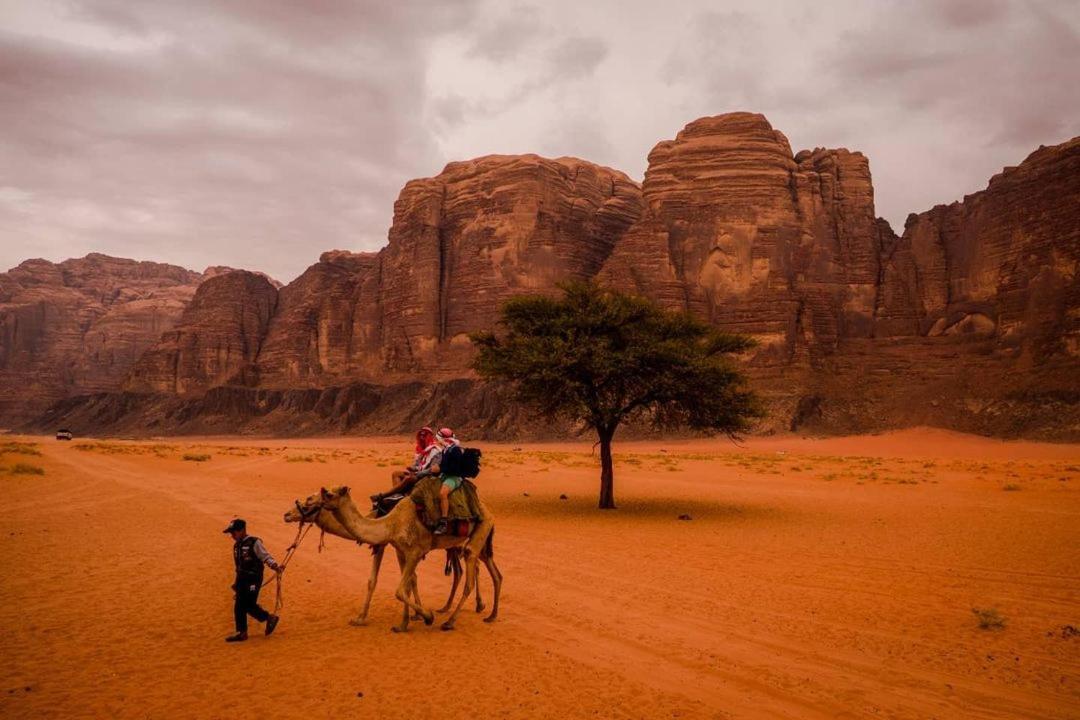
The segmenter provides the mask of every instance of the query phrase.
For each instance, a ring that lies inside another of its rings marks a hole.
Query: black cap
[[[222,531],[227,534],[236,531],[246,531],[246,521],[237,517],[231,521],[229,525]]]

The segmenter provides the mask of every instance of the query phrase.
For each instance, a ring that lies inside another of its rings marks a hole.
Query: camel
[[[492,577],[493,585],[493,603],[491,612],[483,621],[492,623],[497,617],[502,578],[493,558],[493,519],[481,502],[481,517],[479,523],[470,536],[464,537],[450,535],[434,536],[420,520],[415,503],[401,502],[386,516],[376,519],[364,517],[350,497],[348,486],[330,490],[322,488],[320,507],[333,513],[336,520],[350,533],[360,541],[375,545],[390,544],[405,557],[401,580],[394,596],[406,606],[401,625],[393,629],[401,633],[408,629],[411,609],[418,613],[427,625],[434,623],[434,614],[421,605],[410,600],[409,592],[414,582],[417,565],[431,549],[463,548],[465,564],[465,587],[462,596],[450,616],[440,627],[444,630],[452,630],[459,614],[476,581],[478,561],[483,561]]]
[[[302,503],[295,501],[295,508],[289,510],[284,517],[285,523],[300,522],[312,522],[324,532],[362,545],[362,541],[355,537],[339,523],[331,512],[322,508],[320,493],[309,497]],[[367,593],[360,614],[349,623],[358,626],[366,625],[367,617],[379,574],[386,545],[372,545],[372,567],[367,586]],[[447,564],[453,575],[451,590],[444,606],[434,612],[445,613],[451,608],[462,574],[462,566],[460,560],[461,548],[447,548]],[[478,580],[476,586],[476,612],[482,612],[485,608]],[[418,605],[422,604],[418,592],[418,585],[414,581],[411,592]],[[398,551],[399,567],[404,565],[404,556]],[[418,614],[412,619],[420,619]]]

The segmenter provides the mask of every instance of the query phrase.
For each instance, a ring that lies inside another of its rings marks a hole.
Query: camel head
[[[320,491],[320,505],[322,509],[332,511],[340,506],[343,501],[349,498],[349,488],[346,486],[340,486],[329,490],[324,487]]]
[[[304,522],[313,522],[322,510],[322,500],[321,493],[317,493],[310,496],[303,501],[298,500],[294,501],[294,507],[289,510],[284,516],[285,523]]]

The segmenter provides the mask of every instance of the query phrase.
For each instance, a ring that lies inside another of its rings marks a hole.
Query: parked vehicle
[[[73,434],[70,430],[66,429],[59,429],[56,433],[56,440],[65,440],[69,441],[73,439]]]

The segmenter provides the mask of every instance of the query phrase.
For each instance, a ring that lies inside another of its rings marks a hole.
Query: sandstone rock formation
[[[170,265],[115,258],[96,254],[59,263],[31,259],[0,275],[0,426],[37,414],[56,401],[69,395],[116,389],[136,359],[177,320],[202,278],[201,274]]]
[[[1010,168],[991,179],[986,189],[957,201],[908,218],[903,236],[890,247],[883,261],[882,301],[878,310],[877,334],[881,336],[923,335],[936,336],[981,334],[997,337],[1003,345],[1033,363],[1059,352],[1077,355],[1080,346],[1080,137],[1059,146],[1036,150],[1020,166]]]
[[[280,291],[278,309],[270,323],[267,337],[258,358],[261,382],[272,387],[310,387],[325,386],[357,374],[363,352],[378,346],[378,338],[372,337],[364,322],[373,317],[378,301],[378,289],[366,290],[378,282],[379,254],[332,251],[322,254],[318,262]]]
[[[650,154],[643,189],[645,211],[618,246],[599,276],[608,283],[629,286],[670,306],[694,311],[724,329],[752,334],[761,342],[754,363],[786,366],[833,352],[840,337],[871,335],[880,256],[868,162],[861,153],[819,149],[792,154],[787,139],[759,114],[734,113],[691,122],[673,141],[660,142]]]
[[[264,275],[246,271],[234,271],[213,276],[201,284],[173,330],[164,333],[158,342],[142,355],[131,370],[125,389],[137,392],[153,392],[180,395],[199,394],[212,387],[231,382],[253,382],[243,376],[245,372],[251,373],[277,305],[278,292]]]
[[[744,360],[754,385],[765,397],[771,415],[762,429],[861,432],[922,423],[993,434],[1077,439],[1080,430],[1080,139],[1038,151],[991,180],[986,190],[910,218],[901,237],[875,215],[869,163],[861,153],[821,148],[793,153],[785,137],[760,114],[734,113],[697,120],[653,149],[642,187],[616,171],[571,158],[492,156],[450,165],[436,177],[408,182],[397,200],[388,245],[377,254],[331,251],[281,291],[261,275],[212,269],[180,322],[137,362],[119,394],[109,382],[62,385],[50,397],[91,389],[102,392],[56,404],[42,422],[76,421],[93,428],[197,432],[249,429],[262,432],[395,431],[438,417],[491,437],[521,431],[521,410],[502,402],[497,389],[471,378],[469,332],[495,326],[500,303],[515,293],[550,293],[563,278],[593,278],[695,313],[722,329],[753,334],[760,343]],[[15,380],[36,354],[9,318],[1,324],[0,369],[18,354]],[[77,331],[23,300],[16,319],[64,338]],[[0,303],[15,294],[33,298],[33,282],[0,276]],[[53,270],[32,267],[24,273],[47,279]]]
[[[466,374],[472,351],[467,334],[494,326],[500,304],[513,294],[553,291],[561,279],[593,277],[640,209],[640,188],[621,173],[573,158],[548,159],[526,155],[486,157],[448,165],[439,176],[408,182],[397,199],[388,245],[378,255],[330,252],[281,292],[281,306],[259,359],[260,382],[268,388],[321,387],[357,380],[382,383],[455,378]]]
[[[472,353],[467,333],[493,327],[501,302],[513,294],[553,291],[558,280],[591,277],[597,272],[624,231],[640,213],[640,188],[622,173],[572,158],[547,159],[532,155],[492,156],[449,164],[439,176],[407,183],[395,204],[394,221],[381,259],[379,303],[381,369],[396,376],[445,377],[460,375]]]

